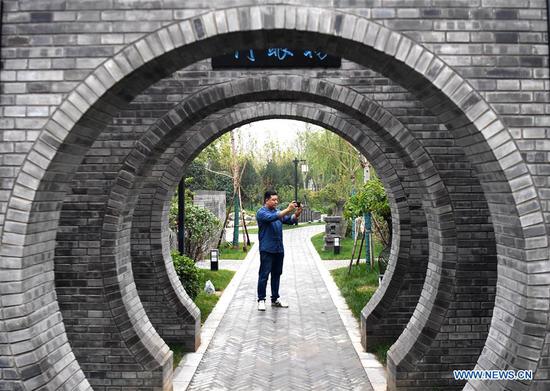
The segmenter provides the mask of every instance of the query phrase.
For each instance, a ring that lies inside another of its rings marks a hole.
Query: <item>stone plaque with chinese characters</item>
[[[320,50],[308,49],[272,48],[266,49],[249,49],[236,51],[230,54],[213,57],[211,62],[213,69],[234,68],[339,68],[341,65],[341,58],[330,55]]]

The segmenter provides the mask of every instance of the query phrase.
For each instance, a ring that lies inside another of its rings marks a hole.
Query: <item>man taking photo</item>
[[[298,202],[293,201],[283,210],[278,210],[277,207],[279,202],[277,193],[273,190],[265,191],[264,198],[264,206],[258,210],[256,216],[259,231],[260,253],[260,265],[257,291],[258,297],[258,311],[266,311],[266,290],[268,277],[271,273],[271,303],[273,307],[287,308],[289,304],[279,299],[279,291],[280,277],[282,273],[284,254],[282,224],[297,225],[299,217],[303,209]]]

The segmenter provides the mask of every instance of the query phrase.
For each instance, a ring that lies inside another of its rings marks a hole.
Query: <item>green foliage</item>
[[[350,197],[344,206],[344,216],[347,218],[354,218],[360,216],[370,211],[375,222],[374,230],[381,241],[387,245],[391,243],[392,224],[391,215],[391,211],[385,191],[379,178],[374,175],[357,193]]]
[[[330,194],[322,191],[316,191],[306,190],[304,199],[305,197],[310,208],[313,210],[321,212],[323,214],[330,214],[333,207],[333,204],[331,200],[327,199],[327,194],[330,198]]]
[[[188,203],[185,207],[185,248],[188,255],[190,258],[197,260],[203,259],[204,253],[208,248],[210,241],[217,236],[216,235],[221,227],[221,223],[217,217],[208,210]]]
[[[294,187],[290,185],[281,185],[277,187],[276,186],[277,193],[278,191],[279,201],[279,206],[283,209],[287,207],[288,203],[289,203],[294,200]]]
[[[282,206],[294,199],[295,171],[293,159],[297,157],[306,160],[309,167],[308,173],[304,175],[298,166],[298,199],[306,202],[310,208],[329,214],[338,206],[343,205],[355,184],[362,182],[363,172],[358,150],[337,135],[327,130],[310,130],[302,134],[297,142],[291,143],[287,146],[274,141],[267,143],[261,150],[255,149],[245,151],[242,147],[244,141],[240,139],[239,132],[234,133],[238,145],[236,158],[240,167],[245,166],[241,180],[242,198],[243,206],[255,210],[263,204],[263,191],[272,188],[278,191]],[[215,140],[199,154],[187,168],[186,175],[192,179],[188,186],[192,190],[200,189],[225,191],[228,205],[232,200],[233,184],[229,168],[236,159],[232,155],[230,132]],[[313,183],[315,190],[304,190],[304,182]]]
[[[336,134],[328,130],[312,131],[303,134],[303,142],[305,146],[305,158],[308,162],[310,172],[307,174],[323,187],[331,183],[338,181],[344,176],[349,186],[354,178],[362,182],[362,167],[359,158],[360,154],[353,146]]]
[[[315,184],[316,190],[314,194],[308,195],[308,199],[311,207],[324,213],[334,213],[336,209],[342,206],[356,184],[362,182],[363,172],[359,153],[354,147],[339,136],[327,130],[304,133],[302,142],[305,147],[304,156],[308,163],[309,169],[308,176]]]
[[[246,206],[253,210],[262,203],[263,187],[261,174],[257,168],[255,162],[251,157],[247,157],[244,171],[241,178],[241,193],[243,206]]]
[[[335,182],[330,183],[326,185],[323,189],[318,192],[318,199],[332,214],[336,213],[336,208],[341,208],[345,201],[349,196],[351,189],[349,182],[345,177],[341,177]]]
[[[263,188],[276,188],[279,193],[283,186],[292,187],[292,192],[294,187],[294,165],[292,161],[294,157],[288,153],[273,153],[270,159],[262,169],[260,174],[261,174],[263,181]]]
[[[195,262],[190,258],[186,256],[180,254],[176,252],[172,252],[172,258],[177,275],[183,286],[188,295],[194,300],[197,296],[199,292],[200,288],[199,278],[200,276],[199,269],[195,266]]]
[[[192,204],[193,193],[186,187],[184,220],[185,230],[185,248],[188,256],[195,260],[201,260],[212,238],[216,236],[222,224],[216,216],[208,210],[201,207],[196,206]],[[177,223],[178,209],[177,191],[176,194],[172,197],[169,214],[169,224],[171,229],[176,233],[178,229]]]
[[[205,190],[226,191],[226,199],[231,196],[233,189],[232,179],[226,176],[213,173],[207,169],[207,164],[213,170],[217,172],[223,169],[216,164],[213,164],[209,162],[203,162],[199,160],[195,160],[188,165],[185,173],[187,180],[191,179],[188,184],[188,188],[192,191],[199,190]]]
[[[377,176],[373,176],[369,181],[362,186],[357,193],[350,197],[344,206],[345,217],[350,218],[361,216],[367,212],[375,214],[384,219],[392,215],[384,188],[380,180]]]

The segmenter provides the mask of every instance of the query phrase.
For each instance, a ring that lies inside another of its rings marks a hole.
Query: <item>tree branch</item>
[[[223,172],[219,172],[212,170],[205,166],[205,170],[210,172],[216,174],[228,177],[229,178],[233,179],[233,176],[232,176],[228,174]]]

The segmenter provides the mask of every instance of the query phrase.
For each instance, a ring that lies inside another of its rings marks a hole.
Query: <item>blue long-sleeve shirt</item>
[[[291,216],[287,215],[281,218],[278,215],[280,211],[278,210],[272,210],[264,206],[258,210],[256,215],[259,231],[260,251],[263,251],[273,253],[284,253],[283,240],[282,224],[296,225],[297,221]]]

